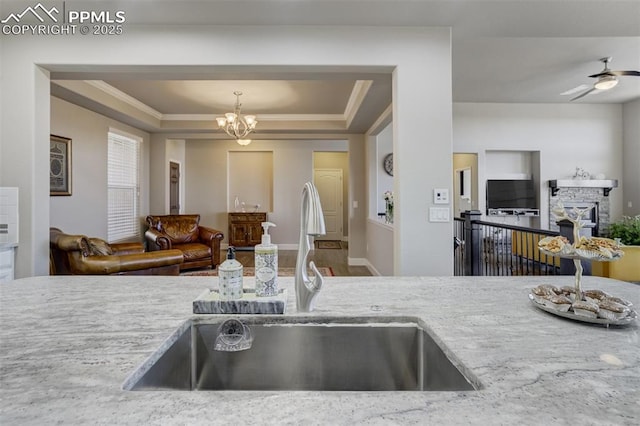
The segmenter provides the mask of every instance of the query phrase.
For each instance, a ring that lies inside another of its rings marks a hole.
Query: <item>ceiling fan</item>
[[[633,76],[640,77],[640,71],[614,71],[609,69],[609,62],[613,59],[610,57],[606,57],[599,60],[604,64],[604,68],[601,72],[588,76],[591,78],[597,78],[597,80],[592,87],[588,88],[588,86],[584,85],[579,86],[579,87],[566,92],[563,94],[572,94],[579,90],[589,88],[570,100],[573,101],[581,98],[597,90],[600,91],[605,91],[611,89],[617,85],[619,76]]]

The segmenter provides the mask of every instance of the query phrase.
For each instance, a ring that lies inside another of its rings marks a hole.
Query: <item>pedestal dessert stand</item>
[[[582,260],[613,261],[620,259],[622,255],[616,254],[611,257],[607,257],[595,251],[587,251],[576,249],[580,241],[580,230],[582,227],[582,216],[589,210],[585,209],[574,209],[575,218],[571,217],[565,210],[563,206],[559,204],[552,211],[558,220],[569,220],[573,225],[573,243],[569,250],[565,250],[557,253],[548,251],[540,247],[540,251],[548,256],[572,259],[576,269],[575,276],[575,300],[583,300],[583,295],[581,287],[581,282],[583,271]],[[593,323],[609,325],[625,325],[635,321],[637,314],[630,306],[630,312],[626,317],[616,320],[601,318],[592,318],[575,314],[571,311],[563,312],[540,303],[530,294],[529,297],[535,306],[547,312],[563,317],[579,321]]]

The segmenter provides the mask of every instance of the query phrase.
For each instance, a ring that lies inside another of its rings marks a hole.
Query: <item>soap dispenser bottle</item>
[[[262,236],[261,243],[255,246],[255,292],[258,297],[274,296],[278,294],[277,274],[278,272],[278,252],[277,245],[271,243],[270,236],[268,232],[268,228],[276,225],[270,222],[262,222],[262,226],[264,231]]]
[[[221,300],[234,300],[241,299],[243,295],[243,265],[235,259],[235,248],[230,246],[227,250],[227,259],[222,264],[218,266],[219,288],[219,296]]]

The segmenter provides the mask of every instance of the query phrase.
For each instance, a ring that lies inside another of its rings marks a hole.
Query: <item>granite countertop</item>
[[[622,424],[637,424],[640,417],[640,345],[638,321],[629,326],[606,328],[559,318],[535,308],[527,298],[529,288],[539,284],[572,285],[574,277],[327,277],[313,316],[416,316],[426,323],[431,331],[483,384],[483,390],[464,392],[383,392],[123,391],[122,383],[182,322],[191,317],[192,303],[215,277],[128,277],[58,276],[21,279],[0,285],[0,424],[182,424]],[[583,288],[599,288],[640,305],[640,286],[605,278],[584,277]],[[296,316],[293,278],[280,278],[281,285],[289,290],[287,315]],[[246,279],[245,286],[250,287],[253,279]]]

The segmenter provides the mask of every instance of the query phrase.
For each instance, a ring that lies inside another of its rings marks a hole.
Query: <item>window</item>
[[[139,168],[141,139],[109,131],[108,140],[108,236],[109,242],[113,242],[140,237],[139,214]]]

